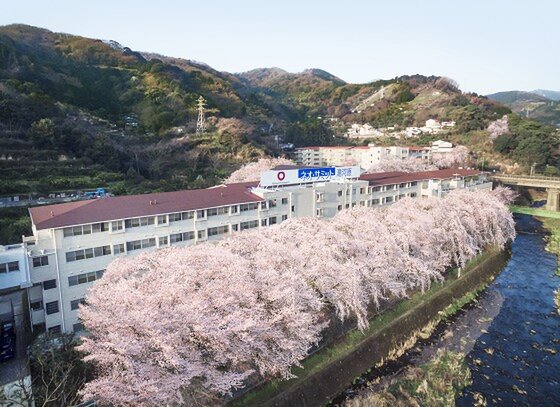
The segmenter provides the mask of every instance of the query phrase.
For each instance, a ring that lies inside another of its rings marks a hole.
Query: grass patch
[[[341,338],[317,351],[301,362],[302,367],[293,367],[292,372],[298,377],[288,380],[274,379],[267,382],[260,387],[249,392],[239,399],[231,402],[231,406],[240,407],[262,405],[276,395],[290,388],[295,382],[304,380],[328,365],[351,354],[359,344],[386,327],[396,319],[421,304],[428,301],[436,294],[458,280],[458,269],[453,269],[448,273],[444,282],[432,284],[431,288],[423,293],[417,292],[407,299],[399,302],[396,306],[371,319],[368,327],[363,333],[356,329],[349,332]],[[496,253],[496,249],[490,249],[470,261],[462,272],[462,276]],[[450,315],[472,299],[477,293],[472,293],[473,297],[464,296],[460,301],[465,301],[461,306],[460,302],[455,305],[456,309],[448,308],[441,313]]]
[[[358,397],[350,400],[345,405],[349,407],[358,407],[381,406],[402,407],[414,405],[422,406],[445,407],[455,405],[455,400],[461,393],[464,388],[471,384],[471,374],[465,361],[465,354],[457,353],[440,349],[433,360],[419,367],[412,367],[407,369],[402,377],[395,382],[384,386],[380,389],[371,390]]]
[[[549,231],[550,235],[546,237],[546,250],[557,255],[560,260],[560,219],[554,218],[543,218],[539,217],[539,219],[542,223],[544,228]],[[556,275],[560,276],[560,263],[557,268]]]
[[[544,209],[521,206],[511,205],[510,209],[512,213],[524,214],[546,218],[560,219],[560,212],[546,210]]]

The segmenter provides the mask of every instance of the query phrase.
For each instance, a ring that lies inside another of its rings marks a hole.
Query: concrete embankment
[[[503,268],[509,258],[509,252],[505,251],[490,250],[475,259],[462,271],[459,278],[457,270],[450,272],[443,284],[434,284],[431,289],[424,293],[417,293],[409,299],[402,301],[392,308],[371,319],[369,328],[363,333],[354,330],[319,350],[302,362],[303,368],[293,368],[298,378],[287,381],[274,380],[263,384],[237,399],[230,402],[230,406],[321,406],[348,387],[353,380],[374,365],[386,358],[390,351],[410,337],[413,332],[424,327],[438,316],[448,306],[470,292],[477,289],[491,281]]]

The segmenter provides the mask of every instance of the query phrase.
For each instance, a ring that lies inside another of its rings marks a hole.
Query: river
[[[472,382],[455,404],[461,407],[474,406],[477,393],[483,395],[488,406],[509,406],[516,405],[539,406],[560,406],[560,318],[554,306],[554,291],[560,287],[560,277],[556,276],[557,264],[556,256],[545,251],[544,232],[539,221],[527,215],[516,215],[516,226],[518,235],[512,245],[511,258],[501,273],[476,300],[458,313],[451,319],[441,324],[431,338],[421,341],[401,358],[380,369],[374,369],[334,401],[334,405],[341,405],[345,398],[353,396],[367,385],[365,381],[397,375],[407,366],[427,363],[440,348],[464,353],[472,375]]]

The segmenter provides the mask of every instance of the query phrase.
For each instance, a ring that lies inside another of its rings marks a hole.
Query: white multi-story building
[[[397,146],[377,146],[371,144],[367,146],[338,146],[310,147],[300,148],[296,149],[296,161],[298,165],[313,166],[334,166],[357,165],[364,169],[368,169],[373,165],[385,159],[396,157],[402,159],[410,157],[425,159],[431,158],[431,152],[429,148],[425,147]]]
[[[453,151],[453,147],[452,143],[445,141],[441,140],[437,140],[437,141],[432,142],[431,148],[431,152],[434,153],[449,153]]]
[[[83,302],[92,283],[102,277],[104,270],[113,259],[170,246],[183,246],[219,239],[247,229],[267,227],[295,217],[332,217],[339,211],[357,206],[374,206],[390,204],[404,197],[439,196],[454,188],[492,188],[479,171],[454,169],[417,173],[402,173],[398,172],[361,175],[359,167],[300,168],[288,166],[261,173],[261,181],[222,185],[207,189],[192,190],[103,198],[30,208],[33,236],[24,238],[23,244],[7,246],[0,252],[0,294],[26,289],[31,323],[36,327],[43,326],[50,332],[80,331],[82,327],[77,315],[79,304]]]

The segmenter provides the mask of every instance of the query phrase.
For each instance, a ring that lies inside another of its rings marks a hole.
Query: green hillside
[[[477,155],[493,162],[511,165],[516,161],[524,168],[535,161],[543,168],[558,166],[558,135],[552,128],[512,115],[510,130],[497,140],[491,139],[486,129],[490,123],[511,112],[508,107],[479,95],[461,92],[451,80],[435,76],[412,75],[362,84],[351,84],[321,69],[310,69],[300,73],[290,73],[278,68],[264,68],[238,74],[217,71],[202,63],[148,53],[139,53],[112,41],[95,40],[22,25],[0,26],[0,170],[4,176],[0,181],[0,195],[12,193],[39,193],[109,186],[116,194],[208,186],[219,182],[241,164],[266,154],[280,154],[275,135],[297,145],[323,145],[349,142],[340,137],[351,123],[369,123],[376,127],[422,126],[428,118],[456,121],[457,126],[441,137],[469,146]],[[208,132],[201,136],[195,135],[197,98],[201,95],[207,100]],[[388,143],[430,143],[431,137],[418,140],[377,140]]]
[[[137,190],[137,184],[153,188],[157,179],[157,188],[172,189],[196,185],[210,185],[227,175],[229,166],[263,153],[264,145],[250,138],[254,134],[221,134],[219,121],[210,126],[211,132],[203,138],[183,137],[193,133],[196,120],[196,99],[201,95],[207,99],[208,115],[223,118],[238,118],[248,124],[268,119],[267,107],[250,98],[244,98],[235,92],[230,80],[208,67],[184,61],[169,63],[154,57],[149,59],[120,45],[19,25],[0,27],[0,145],[2,149],[0,167],[5,175],[0,186],[0,193],[27,192],[92,187],[120,181],[125,190]]]
[[[548,125],[554,126],[560,128],[560,97],[558,92],[540,90],[533,92],[513,91],[499,92],[487,96],[491,99],[508,106],[516,113],[528,119],[533,119]]]

